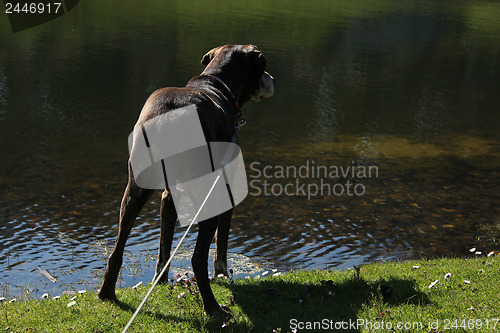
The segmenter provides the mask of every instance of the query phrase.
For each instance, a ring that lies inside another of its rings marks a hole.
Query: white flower
[[[48,293],[44,293],[41,297],[43,299],[48,299],[49,298],[49,294]]]
[[[76,301],[71,301],[71,302],[67,304],[68,309],[69,308],[75,305],[76,305]]]
[[[464,283],[468,284],[472,283],[468,280],[463,280]]]
[[[78,294],[82,294],[86,293],[86,290],[80,290],[79,289]]]
[[[472,253],[476,251],[476,250],[475,246],[474,248],[472,248],[468,251]]]
[[[444,278],[447,279],[451,277],[451,273],[446,273],[448,274],[445,274]]]
[[[435,286],[439,281],[440,280],[435,280],[434,282],[430,283],[428,288],[431,288]]]

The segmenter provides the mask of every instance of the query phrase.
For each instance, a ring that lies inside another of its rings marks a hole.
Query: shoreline
[[[251,329],[260,332],[290,332],[307,329],[308,325],[340,325],[344,323],[364,323],[365,327],[352,330],[357,332],[369,331],[368,325],[395,325],[399,323],[421,323],[422,327],[412,328],[412,332],[430,332],[438,325],[438,329],[445,329],[445,325],[460,329],[463,320],[474,328],[465,328],[470,331],[485,332],[500,328],[498,317],[500,286],[500,254],[496,252],[489,256],[483,255],[470,258],[447,258],[371,263],[347,271],[331,270],[294,270],[281,274],[267,274],[259,278],[235,279],[215,279],[211,282],[217,299],[231,308],[233,318],[225,324],[216,318],[210,318],[203,312],[196,285],[190,273],[172,282],[157,287],[146,305],[146,310],[138,316],[132,331],[207,332],[247,332]],[[116,289],[119,301],[115,303],[103,302],[97,299],[95,291],[73,295],[66,295],[56,299],[40,299],[9,303],[7,299],[0,303],[0,330],[21,331],[28,329],[43,332],[63,332],[73,329],[88,332],[115,332],[122,329],[149,288],[146,283],[132,288]],[[341,328],[350,331],[353,326]],[[338,328],[330,326],[327,331]]]

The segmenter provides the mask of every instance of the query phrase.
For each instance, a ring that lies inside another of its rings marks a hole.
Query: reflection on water
[[[347,268],[357,264],[379,260],[415,258],[422,256],[463,256],[472,245],[485,251],[500,250],[499,191],[500,180],[499,91],[500,73],[500,4],[488,2],[396,1],[352,1],[281,4],[235,4],[233,9],[212,2],[189,7],[185,2],[152,3],[134,7],[123,6],[118,19],[115,8],[103,2],[86,1],[58,20],[22,33],[12,34],[4,21],[0,23],[0,271],[1,294],[19,295],[25,287],[54,293],[73,288],[93,288],[98,285],[117,232],[119,205],[126,181],[127,137],[146,98],[156,88],[169,85],[180,86],[201,71],[200,58],[208,49],[223,43],[249,42],[258,45],[269,61],[268,69],[277,79],[276,95],[272,99],[244,106],[244,115],[249,124],[242,129],[241,145],[249,180],[257,178],[282,187],[299,180],[306,187],[326,182],[332,185],[348,181],[365,186],[363,195],[312,195],[309,199],[299,192],[291,195],[250,195],[235,211],[230,242],[230,259],[240,277],[272,266],[279,269],[323,267]],[[120,283],[121,287],[152,278],[159,233],[157,196],[143,211],[129,241]],[[261,167],[300,166],[309,161],[318,166],[377,166],[379,176],[370,178],[346,177],[333,178],[257,177],[250,165],[257,161]],[[184,252],[173,262],[177,269],[190,268],[188,251],[195,241],[195,231],[186,240]],[[59,280],[54,284],[42,276],[37,267],[47,270]],[[215,21],[211,18],[223,13],[228,19]]]
[[[405,138],[384,136],[369,138],[342,137],[337,144],[315,143],[307,153],[300,144],[280,152],[280,165],[306,165],[306,161],[314,161],[316,166],[350,166],[353,151],[358,157],[358,166],[363,166],[366,161],[377,161],[379,176],[365,179],[349,175],[350,182],[363,184],[366,191],[362,196],[312,196],[310,200],[298,197],[256,198],[254,211],[267,210],[267,216],[255,222],[249,230],[245,227],[245,233],[254,233],[249,239],[255,239],[267,232],[271,234],[275,242],[251,250],[262,256],[269,250],[282,260],[306,266],[339,266],[352,265],[352,260],[361,261],[392,258],[430,256],[461,256],[472,243],[496,249],[499,229],[498,220],[498,161],[500,157],[498,142],[457,136],[452,142],[423,143]],[[283,187],[296,180],[292,179],[274,179],[269,182],[282,182]],[[306,184],[318,184],[320,179],[309,178],[300,180]],[[346,182],[342,179],[325,179],[333,184]],[[301,152],[302,161],[297,163],[296,152]],[[247,171],[250,177],[261,175]],[[253,214],[249,214],[243,220],[247,221]]]

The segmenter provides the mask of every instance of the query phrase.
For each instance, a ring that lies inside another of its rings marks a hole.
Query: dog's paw
[[[222,275],[226,277],[229,277],[227,266],[227,263],[220,261],[215,260],[214,263],[214,276],[218,277],[218,276]]]
[[[102,290],[103,289],[99,290],[98,295],[99,299],[106,301],[117,301],[117,297],[114,291],[110,291]]]
[[[208,314],[213,317],[218,317],[224,320],[227,320],[231,318],[232,316],[230,309],[226,306],[225,305],[217,304],[219,306],[214,306],[214,308],[210,310],[212,311],[207,311]]]

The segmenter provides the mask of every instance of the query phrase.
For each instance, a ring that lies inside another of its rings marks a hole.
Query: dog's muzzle
[[[273,77],[268,73],[266,72],[265,71],[259,80],[259,86],[252,97],[255,100],[259,101],[263,99],[263,98],[267,98],[273,96],[274,92],[274,85],[275,81]]]

